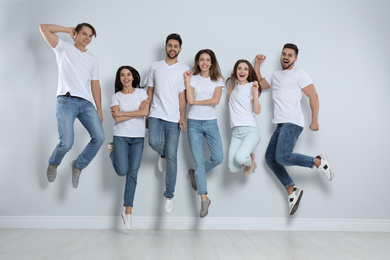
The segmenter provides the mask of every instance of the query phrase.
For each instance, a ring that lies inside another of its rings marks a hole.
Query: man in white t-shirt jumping
[[[58,80],[56,112],[59,136],[60,141],[48,161],[47,176],[49,182],[53,182],[57,174],[57,169],[66,153],[71,149],[74,139],[74,130],[73,125],[77,117],[89,133],[91,140],[80,155],[76,159],[71,162],[71,173],[70,178],[72,187],[77,189],[81,172],[90,163],[97,153],[104,141],[104,134],[102,124],[103,118],[101,104],[101,92],[99,80],[99,74],[98,59],[86,48],[92,40],[92,37],[97,35],[95,29],[89,23],[82,23],[74,27],[65,27],[57,25],[41,24],[40,29],[42,36],[55,53],[58,66]],[[60,39],[55,33],[68,33],[74,42],[67,42]]]
[[[313,131],[319,131],[318,115],[319,111],[319,102],[317,93],[313,83],[307,73],[293,65],[297,62],[298,49],[295,44],[288,43],[284,45],[280,59],[282,70],[277,71],[263,79],[260,72],[260,65],[267,57],[261,54],[256,56],[255,61],[255,70],[260,80],[260,85],[262,89],[266,89],[271,88],[274,105],[274,114],[273,123],[277,125],[276,129],[271,138],[265,155],[266,163],[286,189],[288,194],[289,210],[289,214],[293,215],[297,209],[301,198],[303,194],[303,190],[295,188],[295,184],[287,172],[285,166],[292,166],[311,167],[316,166],[326,177],[330,182],[334,177],[334,173],[325,155],[321,154],[315,157],[308,156],[293,152],[296,142],[304,127],[304,117],[301,108],[301,103],[302,93],[308,96],[311,110],[312,118],[309,128]]]
[[[160,171],[166,173],[165,180],[166,189],[164,193],[165,201],[165,212],[169,213],[173,211],[173,202],[177,173],[177,154],[179,138],[181,129],[183,134],[186,129],[185,113],[186,111],[185,86],[184,72],[190,69],[189,67],[177,61],[178,56],[182,49],[182,40],[179,34],[171,34],[167,36],[165,49],[166,55],[165,59],[152,64],[145,82],[149,87],[148,94],[151,105],[148,119],[149,139],[149,144],[159,155],[158,167]]]

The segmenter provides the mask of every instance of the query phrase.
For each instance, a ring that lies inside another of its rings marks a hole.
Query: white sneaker
[[[174,208],[173,203],[173,199],[171,198],[166,198],[165,205],[165,211],[166,213],[170,213],[173,212]]]
[[[128,214],[122,213],[121,216],[123,220],[125,228],[130,231],[132,230],[132,219],[131,214]]]
[[[334,178],[334,174],[333,170],[328,161],[325,155],[323,154],[321,154],[316,157],[317,158],[321,160],[321,163],[319,167],[318,168],[319,171],[324,174],[326,178],[330,181],[332,181]]]
[[[289,214],[292,215],[293,215],[298,208],[301,198],[303,194],[303,190],[296,188],[295,187],[293,193],[288,196],[289,208]]]
[[[166,159],[161,157],[160,155],[159,157],[158,164],[158,168],[160,172],[165,172],[166,168]]]

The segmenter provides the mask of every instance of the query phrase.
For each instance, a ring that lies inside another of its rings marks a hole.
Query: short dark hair
[[[182,44],[182,40],[179,34],[173,33],[169,35],[168,35],[166,39],[166,46],[168,42],[168,41],[172,39],[173,40],[177,40],[179,43],[181,48]]]
[[[293,49],[295,52],[297,58],[299,50],[297,46],[298,45],[296,45],[292,43],[286,43],[283,48],[284,49],[286,48]]]
[[[116,73],[115,86],[115,93],[116,93],[123,90],[123,86],[120,80],[120,74],[123,69],[128,69],[131,73],[134,79],[132,83],[132,87],[136,88],[140,88],[140,84],[139,86],[141,80],[140,76],[137,70],[134,68],[130,66],[126,65],[119,67]]]
[[[96,39],[96,35],[97,36],[95,28],[90,24],[88,23],[81,23],[77,25],[75,29],[75,31],[79,33],[81,30],[83,26],[85,26],[91,29],[93,33],[93,37],[94,35]]]

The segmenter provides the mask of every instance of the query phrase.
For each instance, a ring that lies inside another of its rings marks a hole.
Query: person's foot
[[[113,143],[108,143],[107,145],[110,153],[114,151],[113,147]]]
[[[257,163],[255,161],[255,156],[252,152],[250,155],[252,159],[252,164],[249,166],[245,166],[244,171],[244,176],[248,177],[257,167]]]
[[[303,190],[296,188],[294,188],[294,191],[288,196],[289,208],[289,214],[292,215],[295,213],[298,208],[301,198],[303,194]]]
[[[201,204],[200,217],[203,218],[207,216],[208,212],[209,205],[211,204],[211,201],[208,197],[206,201],[201,201]]]
[[[49,164],[47,170],[47,178],[49,182],[54,182],[55,178],[56,180],[57,171],[57,167],[55,167]]]
[[[72,160],[70,164],[71,164],[71,172],[70,179],[72,187],[75,189],[78,187],[80,175],[81,175],[81,170],[77,169],[75,166],[75,161],[77,160]]]
[[[131,214],[128,214],[122,213],[121,216],[123,220],[124,226],[126,229],[130,231],[131,229],[132,231],[132,219]]]
[[[160,156],[159,157],[158,164],[158,168],[160,172],[164,173],[166,169],[166,159]]]
[[[173,212],[174,208],[173,203],[173,198],[171,198],[167,197],[165,203],[165,211],[166,213],[170,213]]]
[[[316,156],[316,158],[321,160],[321,164],[318,166],[318,170],[325,175],[326,178],[330,181],[332,181],[334,178],[334,174],[333,170],[328,161],[325,155],[323,154],[319,154],[321,155]]]
[[[197,190],[197,185],[195,177],[195,171],[194,169],[190,169],[188,172],[191,182],[192,187],[196,192]]]

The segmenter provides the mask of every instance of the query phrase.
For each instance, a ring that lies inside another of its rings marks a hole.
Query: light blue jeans
[[[142,158],[144,143],[144,138],[133,138],[129,137],[113,136],[113,147],[114,151],[110,153],[110,157],[114,168],[116,173],[120,176],[126,176],[126,180],[124,196],[124,205],[125,207],[129,206],[133,207],[134,198],[137,182],[138,170],[139,170]]]
[[[180,132],[179,123],[175,123],[167,121],[158,118],[148,117],[149,144],[152,149],[156,151],[162,157],[166,159],[166,174],[165,183],[166,189],[164,193],[164,197],[173,198],[175,189],[177,174],[177,154]]]
[[[217,122],[217,120],[199,120],[187,119],[188,133],[188,137],[191,150],[194,159],[195,165],[195,176],[199,195],[203,194],[207,194],[207,187],[206,174],[211,170],[218,165],[222,163],[223,159],[223,150],[222,143]],[[203,138],[205,139],[209,147],[211,155],[205,162],[204,153],[204,142]]]
[[[297,140],[303,129],[302,127],[291,123],[283,123],[278,125],[271,138],[265,154],[266,163],[286,189],[291,186],[294,186],[295,184],[287,172],[284,166],[293,166],[291,165],[313,168],[315,162],[315,158],[297,153],[293,153],[294,148]]]
[[[228,167],[231,172],[236,172],[240,171],[243,167],[252,165],[252,159],[250,155],[259,143],[261,138],[260,133],[257,127],[251,126],[237,126],[232,128],[232,135],[229,150],[229,156]]]
[[[48,161],[50,165],[56,166],[60,165],[61,162],[66,153],[70,150],[73,145],[74,139],[74,122],[77,117],[79,120],[89,133],[91,140],[82,152],[77,158],[74,166],[79,169],[83,169],[88,166],[99,150],[105,139],[102,124],[97,112],[93,104],[85,99],[63,96],[57,96],[56,113],[58,126],[59,140],[60,140]]]

